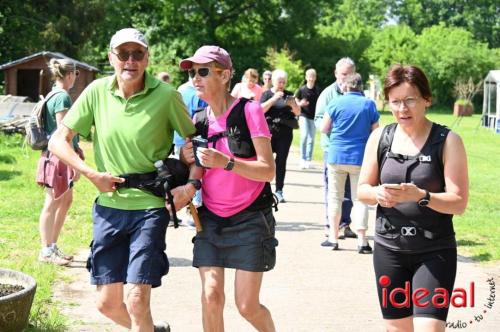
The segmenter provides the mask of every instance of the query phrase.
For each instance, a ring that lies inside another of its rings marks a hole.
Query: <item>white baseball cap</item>
[[[146,39],[144,35],[138,30],[133,28],[126,28],[118,31],[112,36],[110,44],[110,48],[115,48],[125,43],[131,42],[136,43],[145,47],[148,48],[148,44]]]

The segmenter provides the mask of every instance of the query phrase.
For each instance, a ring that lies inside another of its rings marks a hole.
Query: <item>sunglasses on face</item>
[[[131,56],[134,61],[139,61],[143,60],[146,53],[144,51],[140,50],[136,50],[132,51],[120,51],[117,53],[112,51],[112,53],[116,55],[120,61],[127,61]]]
[[[224,70],[216,68],[200,67],[202,68],[194,69],[195,68],[188,70],[188,74],[190,78],[194,78],[197,73],[200,77],[207,77],[211,70],[212,71],[218,71],[220,72]]]

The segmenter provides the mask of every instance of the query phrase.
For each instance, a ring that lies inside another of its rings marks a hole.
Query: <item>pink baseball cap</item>
[[[214,61],[220,64],[223,68],[228,69],[232,69],[232,62],[229,53],[224,49],[218,46],[206,45],[201,47],[197,50],[193,56],[185,59],[180,62],[180,68],[183,70],[187,70],[192,67],[193,63],[202,64],[208,63]]]

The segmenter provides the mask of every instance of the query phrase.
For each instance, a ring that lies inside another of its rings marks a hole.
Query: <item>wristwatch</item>
[[[224,170],[229,171],[230,171],[234,168],[235,162],[235,161],[233,157],[230,157],[230,158],[228,162],[224,168]]]
[[[418,201],[418,205],[423,207],[428,205],[430,201],[430,195],[429,191],[425,190],[425,196],[421,199]]]
[[[188,184],[192,184],[196,190],[200,190],[202,185],[200,180],[196,179],[189,179],[187,182]]]

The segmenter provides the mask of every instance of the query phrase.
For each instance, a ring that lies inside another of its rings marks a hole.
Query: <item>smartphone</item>
[[[204,148],[208,148],[208,140],[201,137],[202,136],[197,136],[192,139],[193,149],[195,160],[195,162],[196,166],[203,167],[200,162],[197,155],[197,148],[200,147]]]
[[[392,184],[386,183],[381,185],[383,186],[383,187],[391,189],[400,190],[401,190],[401,185],[399,184]]]

